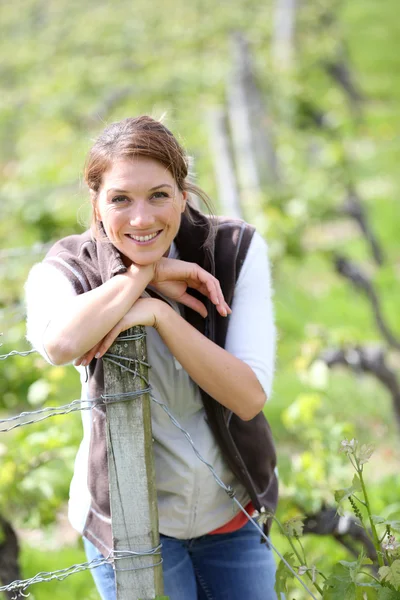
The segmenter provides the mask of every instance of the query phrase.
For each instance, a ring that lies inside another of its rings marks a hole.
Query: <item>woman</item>
[[[42,263],[34,266],[26,283],[28,340],[54,365],[74,363],[82,375],[82,398],[99,397],[104,389],[102,358],[118,334],[134,325],[146,325],[150,381],[154,396],[166,404],[181,424],[187,430],[205,458],[248,511],[275,510],[277,498],[274,446],[262,409],[270,393],[273,372],[275,337],[266,244],[251,226],[237,220],[207,217],[191,206],[190,193],[207,201],[205,194],[188,180],[188,158],[170,131],[159,122],[144,115],[109,125],[93,145],[87,160],[85,177],[90,193],[93,212],[91,230],[56,242]],[[206,466],[198,460],[181,432],[172,423],[157,404],[151,407],[165,592],[171,600],[220,599],[274,600],[274,562],[270,548],[260,542],[260,534],[215,481]],[[99,407],[82,412],[84,435],[76,460],[68,513],[73,526],[83,534],[88,559],[109,555],[112,545],[108,484],[104,409]],[[116,599],[113,568],[108,565],[92,570],[101,598],[108,600]],[[86,382],[85,366],[90,376]]]

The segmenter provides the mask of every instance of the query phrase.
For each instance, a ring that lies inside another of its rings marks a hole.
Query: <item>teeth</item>
[[[135,236],[131,234],[128,236],[135,240],[141,242],[149,241],[158,235],[158,232],[155,233],[150,235],[142,236]]]

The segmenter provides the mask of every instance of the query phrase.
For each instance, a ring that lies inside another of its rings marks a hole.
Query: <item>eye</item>
[[[160,199],[164,198],[168,198],[168,193],[164,191],[157,191],[152,194],[151,198]]]
[[[120,204],[129,200],[126,196],[120,195],[113,197],[111,200],[112,203],[116,204]]]

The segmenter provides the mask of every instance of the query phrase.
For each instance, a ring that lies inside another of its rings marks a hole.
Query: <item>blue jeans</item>
[[[250,521],[245,526],[237,531],[226,534],[205,535],[201,537],[187,540],[181,540],[161,535],[164,583],[165,593],[172,600],[277,600],[274,588],[276,568],[272,550],[260,542],[260,534]],[[116,600],[114,570],[108,563],[91,571],[102,600]],[[89,561],[101,557],[100,552],[84,537],[85,550]]]

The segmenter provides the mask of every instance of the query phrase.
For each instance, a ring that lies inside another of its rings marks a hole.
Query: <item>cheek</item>
[[[107,211],[107,210],[102,213],[102,222],[108,237],[113,241],[118,243],[123,241],[123,238],[119,235],[119,231],[124,223],[124,219],[118,214],[111,210]]]
[[[174,202],[173,206],[170,207],[166,219],[170,227],[178,230],[180,225],[182,212],[181,214],[180,206],[178,202]]]

